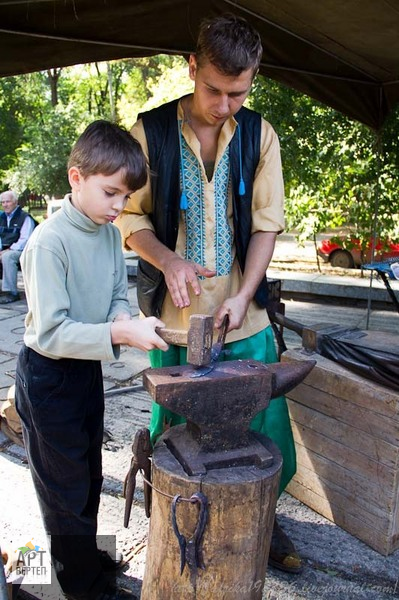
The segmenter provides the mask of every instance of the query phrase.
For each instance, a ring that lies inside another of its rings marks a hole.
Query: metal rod
[[[384,283],[388,293],[398,312],[399,312],[399,303],[393,290],[390,285],[389,280],[385,273],[379,270],[379,274]]]
[[[107,397],[117,395],[144,390],[143,384],[139,385],[123,387],[115,389],[108,390],[104,392],[104,396]]]
[[[379,131],[376,136],[376,155],[377,177],[377,183],[374,206],[374,211],[372,229],[372,237],[371,260],[373,263],[376,244],[377,230],[378,212],[380,199],[381,183],[381,143],[381,136]],[[373,283],[373,271],[371,271],[370,282],[367,301],[367,312],[365,329],[368,330],[370,325],[371,305],[371,299]]]
[[[280,313],[275,312],[272,316],[273,321],[295,332],[301,337],[303,333],[304,325],[298,322],[288,318]]]

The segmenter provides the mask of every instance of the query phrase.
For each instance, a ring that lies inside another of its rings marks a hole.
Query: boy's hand
[[[111,338],[112,344],[122,344],[137,348],[144,351],[148,351],[153,349],[158,348],[164,351],[168,350],[169,346],[155,331],[156,327],[162,328],[166,325],[160,320],[154,317],[149,317],[144,319],[121,320],[115,321],[111,324]]]
[[[200,264],[187,261],[175,255],[173,259],[168,262],[164,271],[165,280],[174,305],[178,308],[184,308],[190,306],[190,300],[188,290],[188,284],[190,284],[195,294],[200,296],[201,290],[198,276],[202,276],[210,278],[215,276],[216,272],[201,266]]]
[[[132,318],[130,314],[124,312],[122,313],[117,314],[113,320],[114,322],[117,321],[124,321],[131,320],[131,318]]]

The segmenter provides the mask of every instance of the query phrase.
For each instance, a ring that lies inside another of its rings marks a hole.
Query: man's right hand
[[[188,285],[191,285],[193,291],[196,295],[200,295],[201,289],[198,276],[203,276],[209,278],[216,276],[216,272],[206,268],[197,263],[190,262],[183,259],[176,254],[167,264],[163,271],[166,283],[174,305],[178,308],[184,308],[190,306],[190,301]]]

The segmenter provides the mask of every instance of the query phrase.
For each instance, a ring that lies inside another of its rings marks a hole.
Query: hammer
[[[186,342],[187,342],[187,362],[196,367],[209,365],[211,361],[211,356],[213,337],[213,315],[195,314],[190,316]],[[165,328],[156,328],[156,332],[166,343],[174,345],[182,345],[182,331]]]

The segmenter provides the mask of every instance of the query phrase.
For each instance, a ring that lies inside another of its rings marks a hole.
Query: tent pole
[[[375,144],[376,150],[377,182],[374,206],[374,212],[372,228],[372,237],[371,260],[373,263],[375,253],[377,233],[378,212],[380,199],[381,185],[381,155],[382,151],[381,136],[381,130],[378,130],[376,134],[376,140]],[[369,327],[371,309],[371,300],[373,280],[373,269],[370,272],[370,283],[367,304],[366,331]]]

